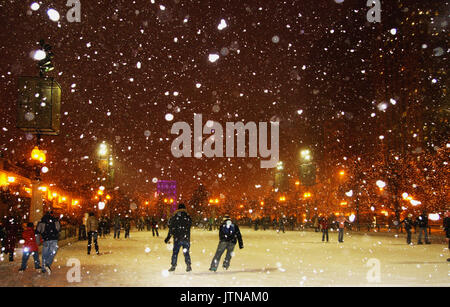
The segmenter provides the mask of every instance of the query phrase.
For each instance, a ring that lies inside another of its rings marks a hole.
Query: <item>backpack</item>
[[[60,225],[58,220],[52,217],[48,219],[40,222],[39,223],[37,227],[37,231],[44,240],[44,241],[49,240],[58,240],[60,228]]]

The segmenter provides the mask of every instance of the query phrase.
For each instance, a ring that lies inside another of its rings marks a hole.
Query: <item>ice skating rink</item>
[[[256,286],[290,287],[309,286],[450,286],[450,263],[445,260],[450,257],[446,244],[417,245],[407,246],[403,237],[396,238],[394,234],[370,235],[346,233],[343,243],[337,243],[337,233],[330,232],[330,243],[321,242],[321,233],[290,231],[279,233],[273,230],[259,231],[243,228],[244,249],[240,250],[237,246],[229,271],[222,271],[223,256],[217,273],[207,271],[218,243],[218,232],[193,229],[191,239],[192,272],[186,273],[184,259],[181,250],[178,259],[177,271],[170,273],[166,272],[170,266],[171,246],[163,242],[168,230],[161,230],[158,238],[152,236],[151,232],[142,232],[132,231],[129,239],[114,240],[111,236],[99,239],[101,255],[86,255],[87,241],[78,241],[60,248],[52,266],[53,272],[51,276],[35,272],[31,256],[28,263],[28,269],[24,273],[18,274],[21,257],[21,249],[16,249],[17,253],[15,260],[11,264],[5,256],[0,263],[0,286],[175,286],[212,287],[217,286],[230,287]],[[413,235],[414,243],[417,238]]]

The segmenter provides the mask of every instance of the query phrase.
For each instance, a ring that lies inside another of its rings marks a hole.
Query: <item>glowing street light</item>
[[[277,164],[277,170],[283,170],[284,168],[282,160],[281,162],[280,160]]]
[[[385,182],[381,180],[377,180],[376,183],[376,184],[380,189],[384,189],[386,185],[386,184]]]
[[[98,154],[101,156],[105,156],[109,153],[108,152],[107,144],[103,142],[99,145],[99,149]]]
[[[37,147],[39,146],[35,146],[32,151],[31,154],[31,159],[36,161],[40,163],[44,163],[46,160],[46,156],[44,152]]]
[[[99,210],[103,210],[105,207],[105,202],[101,201],[98,203],[98,208]]]
[[[301,158],[306,161],[310,161],[312,157],[311,156],[311,151],[309,149],[305,149],[300,152]]]

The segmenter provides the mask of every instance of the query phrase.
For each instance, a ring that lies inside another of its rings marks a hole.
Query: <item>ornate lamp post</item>
[[[41,40],[40,43],[40,49],[35,52],[34,59],[38,61],[39,77],[19,77],[18,84],[19,85],[18,92],[19,94],[17,108],[17,127],[27,133],[35,134],[37,139],[36,146],[33,150],[31,158],[36,164],[36,173],[35,178],[32,178],[32,191],[30,211],[30,221],[36,223],[42,217],[43,205],[42,196],[39,188],[41,179],[38,164],[45,162],[45,154],[39,148],[42,135],[58,135],[60,127],[60,111],[61,89],[60,85],[52,78],[45,75],[54,68],[52,63],[53,55],[50,45]]]

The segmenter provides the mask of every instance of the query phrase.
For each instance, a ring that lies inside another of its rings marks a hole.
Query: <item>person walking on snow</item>
[[[41,235],[43,240],[42,259],[42,264],[41,268],[43,273],[47,272],[50,276],[51,272],[51,266],[53,262],[55,256],[58,250],[58,245],[59,233],[61,230],[61,226],[58,218],[54,216],[52,211],[48,211],[42,218],[37,227],[37,232]]]
[[[174,212],[174,215],[170,219],[168,224],[169,228],[168,234],[164,242],[167,244],[172,236],[174,238],[173,251],[171,262],[171,266],[169,272],[175,271],[177,264],[177,260],[179,251],[182,246],[185,259],[186,266],[186,271],[189,272],[192,270],[191,265],[191,260],[189,252],[190,246],[190,231],[192,224],[192,220],[187,212],[184,204],[180,203],[178,206],[178,210]]]
[[[343,243],[344,234],[345,226],[345,222],[350,223],[350,221],[345,218],[344,215],[341,214],[336,220],[338,223],[339,230],[338,235],[338,241],[339,243]]]
[[[217,249],[210,266],[210,271],[216,271],[220,261],[220,259],[225,250],[227,251],[223,264],[223,268],[226,270],[229,268],[232,255],[234,249],[237,242],[239,243],[239,248],[241,249],[244,247],[242,237],[239,228],[237,224],[232,222],[229,215],[225,215],[222,223],[219,229],[219,243]]]
[[[87,221],[87,231],[88,237],[87,254],[90,255],[90,253],[92,245],[92,239],[94,242],[95,249],[97,255],[99,254],[98,239],[98,233],[99,223],[93,212],[90,212]]]

